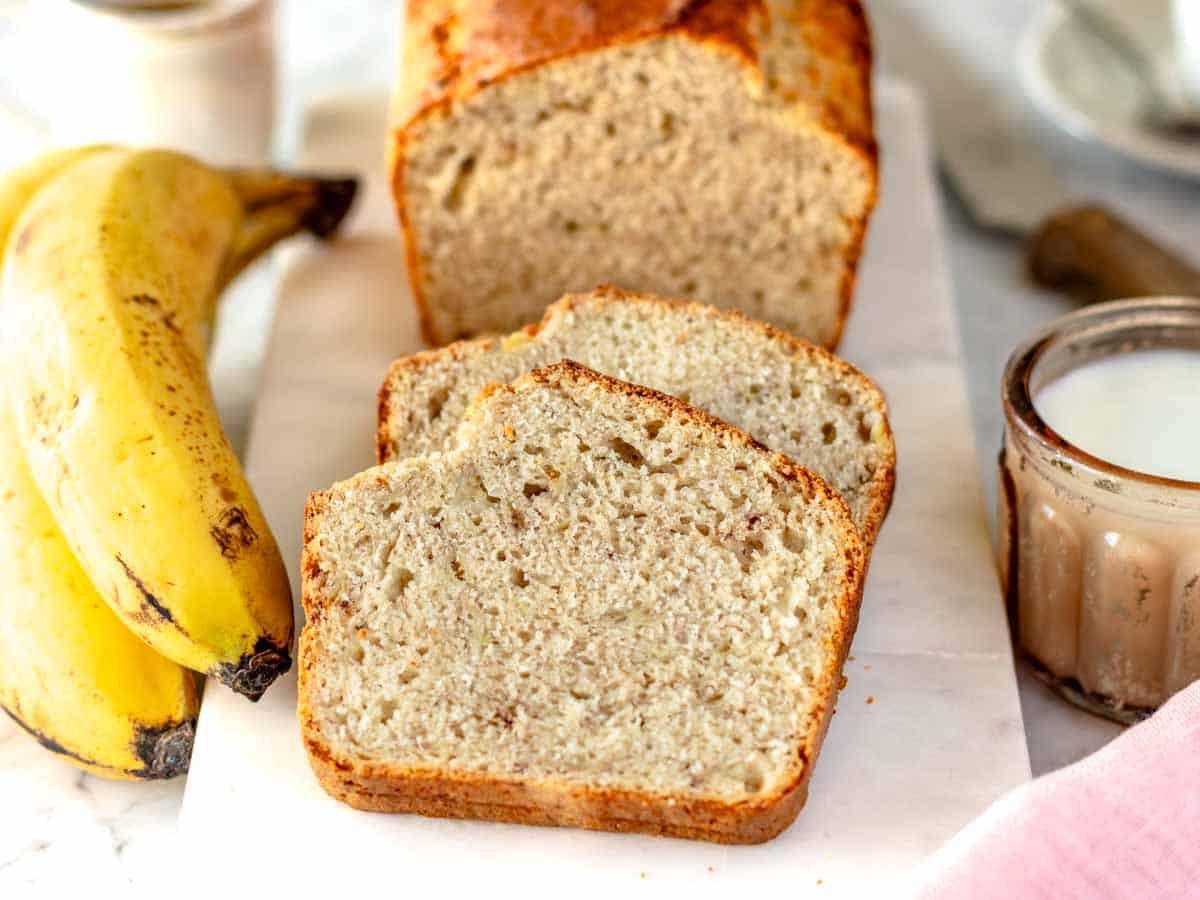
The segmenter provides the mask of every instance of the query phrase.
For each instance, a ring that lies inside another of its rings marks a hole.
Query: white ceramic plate
[[[1186,177],[1200,179],[1200,140],[1177,139],[1146,128],[1138,119],[1137,111],[1143,88],[1137,77],[1111,51],[1087,33],[1065,8],[1047,2],[1033,15],[1019,47],[1019,68],[1022,85],[1039,112],[1067,133],[1083,141],[1096,142],[1140,163]],[[1165,0],[1136,0],[1136,15],[1127,19],[1136,29],[1135,38],[1157,59],[1170,60],[1169,8]],[[1111,1],[1106,5],[1119,7],[1123,4]]]

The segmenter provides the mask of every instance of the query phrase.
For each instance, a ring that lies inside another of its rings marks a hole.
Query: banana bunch
[[[197,673],[205,673],[254,700],[289,666],[293,607],[283,560],[218,420],[203,364],[218,296],[232,277],[274,242],[304,229],[324,238],[336,229],[353,199],[354,182],[291,177],[268,172],[220,172],[168,151],[91,147],[51,154],[0,181],[0,574],[0,705],[44,745],[80,767],[115,777],[166,778],[186,770],[199,703]]]

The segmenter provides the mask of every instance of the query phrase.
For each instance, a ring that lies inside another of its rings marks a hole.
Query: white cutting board
[[[888,83],[878,93],[878,124],[883,157],[882,198],[873,221],[843,353],[877,379],[888,395],[899,454],[898,486],[893,509],[875,550],[844,689],[801,816],[782,836],[760,847],[726,847],[680,840],[361,813],[328,799],[310,773],[298,733],[294,673],[273,687],[257,706],[211,683],[206,693],[181,819],[182,845],[189,859],[213,863],[195,876],[245,888],[248,880],[345,891],[360,883],[415,897],[520,893],[528,896],[662,891],[665,884],[688,880],[690,893],[707,896],[768,882],[786,883],[789,896],[892,895],[913,867],[1002,793],[1030,777],[1005,617],[988,541],[954,316],[944,262],[924,114],[910,88]],[[304,496],[372,463],[376,389],[391,358],[421,346],[382,174],[383,98],[341,97],[316,104],[308,119],[302,162],[309,169],[358,167],[373,176],[348,237],[337,244],[289,253],[246,457],[248,471],[297,584]]]

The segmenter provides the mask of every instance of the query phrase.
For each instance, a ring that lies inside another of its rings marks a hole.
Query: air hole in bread
[[[629,465],[637,467],[644,467],[645,463],[645,459],[642,453],[630,443],[618,437],[610,438],[609,443],[610,447],[622,461]]]
[[[517,587],[524,588],[529,585],[529,581],[524,570],[520,568],[513,568],[511,576],[511,583]]]
[[[395,702],[387,700],[381,701],[378,719],[381,724],[386,724],[390,719],[396,710],[396,706]]]
[[[652,440],[657,439],[659,433],[663,425],[663,421],[658,419],[647,422],[644,426],[644,430],[648,438]]]
[[[443,199],[443,207],[448,211],[458,211],[463,206],[464,198],[469,188],[476,161],[474,155],[468,155],[460,161],[455,177],[449,189]]]
[[[403,593],[414,579],[413,573],[406,568],[401,568],[398,573],[396,581],[399,593]]]
[[[549,487],[535,482],[528,482],[523,485],[523,494],[528,500],[547,492]]]
[[[756,766],[751,766],[747,771],[744,780],[744,786],[747,793],[758,793],[763,789],[764,783],[764,776],[762,771]]]
[[[807,541],[804,535],[801,534],[792,528],[787,528],[784,532],[782,542],[785,548],[791,552],[798,554],[803,553],[807,547]]]
[[[465,576],[463,568],[461,564],[457,558],[453,558],[450,563],[451,570],[455,578],[460,581],[465,581]]]
[[[836,440],[837,434],[836,425],[832,422],[825,422],[822,426],[822,434],[823,440],[826,445],[832,444]]]
[[[668,111],[664,111],[661,115],[659,125],[659,131],[664,140],[670,140],[674,135],[675,130],[674,125],[674,117],[672,113]]]
[[[428,416],[431,422],[437,420],[443,411],[450,392],[450,387],[447,385],[435,391],[429,398],[427,402]]]
[[[476,476],[477,487],[488,503],[494,504],[499,503],[499,499],[496,495],[491,495],[481,477]]]

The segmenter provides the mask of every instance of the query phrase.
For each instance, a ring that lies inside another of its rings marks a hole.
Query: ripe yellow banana
[[[78,766],[109,777],[166,778],[187,770],[200,702],[195,675],[156,653],[122,624],[84,574],[36,487],[25,460],[6,401],[0,397],[0,567],[5,585],[0,595],[0,706],[46,747]],[[21,209],[41,185],[74,162],[98,151],[94,147],[51,154],[13,173],[0,184],[0,249]]]
[[[229,277],[274,240],[304,228],[322,233],[332,230],[348,208],[354,185],[251,173],[229,176],[173,152],[112,150],[96,153],[71,165],[38,192],[20,215],[5,249],[0,298],[3,314],[3,367],[19,438],[37,485],[91,581],[128,626],[161,654],[188,668],[207,673],[254,700],[290,665],[292,606],[286,572],[272,535],[220,426],[207,381],[203,355],[215,297]]]

